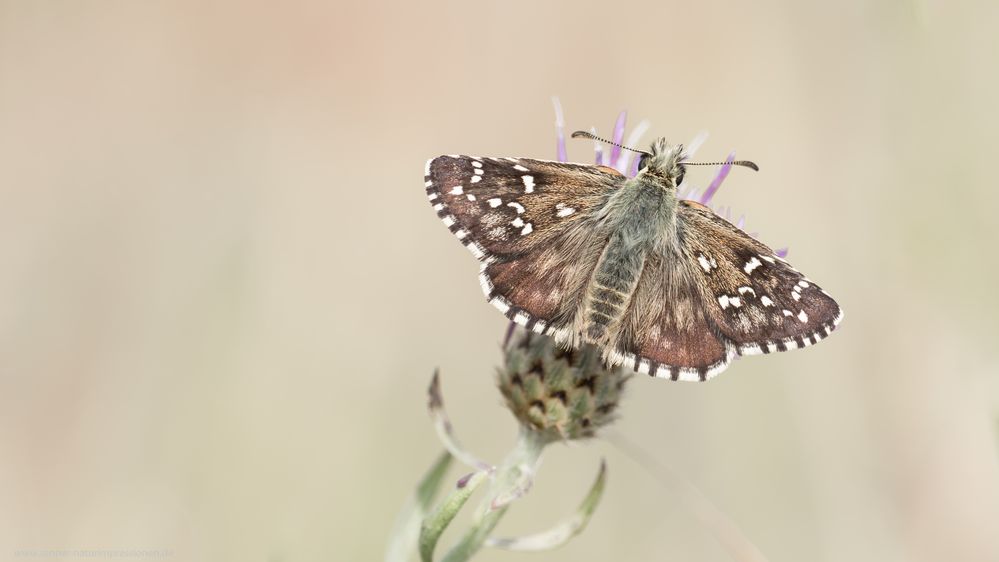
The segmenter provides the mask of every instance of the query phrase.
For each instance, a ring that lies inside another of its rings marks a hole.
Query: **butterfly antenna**
[[[754,162],[745,160],[740,160],[731,162],[730,164],[749,168],[755,171],[759,171],[759,167]],[[729,164],[729,162],[692,162],[682,161],[681,164],[686,166],[687,165],[722,165]]]
[[[571,138],[586,138],[606,143],[630,151],[651,156],[648,152],[632,148],[604,139],[586,131],[577,131],[571,134]]]

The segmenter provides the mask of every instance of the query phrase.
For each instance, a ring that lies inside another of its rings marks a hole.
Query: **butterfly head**
[[[648,153],[642,153],[639,162],[639,174],[656,178],[669,188],[676,188],[682,181],[685,173],[685,169],[682,161],[685,157],[682,144],[672,145],[664,138],[660,137],[653,142]]]

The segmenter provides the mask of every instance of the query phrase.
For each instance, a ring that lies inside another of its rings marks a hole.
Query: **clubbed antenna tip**
[[[622,145],[597,136],[587,131],[574,131],[571,136],[573,138],[586,138],[602,142],[624,149],[641,154],[648,154],[647,152]]]

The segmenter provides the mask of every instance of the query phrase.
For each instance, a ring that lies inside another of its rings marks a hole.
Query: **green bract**
[[[542,434],[546,441],[581,439],[594,436],[597,429],[612,421],[625,383],[632,372],[620,367],[609,368],[603,363],[599,350],[587,344],[577,349],[567,349],[557,344],[549,337],[517,329],[506,347],[504,365],[498,369],[498,385],[511,412],[526,429]]]

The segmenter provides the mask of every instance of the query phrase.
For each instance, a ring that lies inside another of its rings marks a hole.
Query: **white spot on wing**
[[[525,172],[529,171],[529,169],[519,164],[513,166],[513,168],[518,171]]]
[[[749,260],[744,266],[744,270],[746,274],[750,274],[756,268],[763,264],[755,256]]]
[[[446,226],[450,227],[451,226],[455,223],[455,221],[454,217],[450,215],[447,215],[443,217],[442,216],[442,220]]]
[[[729,305],[729,297],[726,295],[720,295],[722,296],[718,297],[718,301],[723,310],[727,308]]]
[[[698,261],[702,268],[706,273],[711,271],[711,265],[707,258],[702,254],[698,254]]]
[[[507,206],[514,208],[517,212],[519,214],[521,214],[525,212],[525,208],[519,203],[514,201],[507,204]]]
[[[493,298],[490,302],[498,309],[505,314],[510,308],[510,304],[502,297],[498,296]]]
[[[478,175],[474,175],[471,179],[471,183],[473,183],[473,184],[478,182],[481,181],[482,177]]]
[[[476,168],[482,168],[482,163],[478,161],[474,160],[472,162],[472,166]]]
[[[463,194],[463,186],[461,185],[456,185],[451,189],[450,193],[454,195],[459,195]]]
[[[533,176],[529,175],[525,175],[521,178],[524,184],[525,188],[525,193],[533,193],[535,185]]]
[[[479,273],[479,279],[480,285],[484,294],[488,296],[493,290],[493,285],[491,281],[487,275],[484,270]]]
[[[727,347],[726,352],[726,358],[723,360],[709,367],[705,375],[705,380],[710,380],[725,370],[737,352],[733,347]]]
[[[490,206],[490,207],[495,208],[501,205],[503,201],[499,198],[492,198],[488,200],[487,201]]]
[[[430,174],[431,162],[432,164],[433,159],[428,159],[425,164],[425,176],[429,176]]]
[[[798,317],[799,321],[803,323],[807,323],[808,319],[808,317],[804,310],[803,310],[799,312]]]
[[[523,220],[518,216],[512,222],[511,220],[511,225],[518,228],[523,227],[525,224]]]
[[[513,321],[517,324],[522,326],[526,325],[530,318],[528,314],[522,311],[518,311],[514,316]]]
[[[700,373],[696,369],[686,368],[680,368],[679,371],[678,380],[686,382],[696,382],[700,381]]]
[[[754,295],[752,296],[756,296],[755,290],[751,287],[747,286],[743,286],[738,288],[739,293],[744,295],[748,293],[752,293]]]
[[[616,352],[616,360],[618,364],[634,369],[637,361],[637,357],[635,354],[627,353]]]
[[[765,295],[761,297],[761,303],[765,306],[774,306],[774,302],[767,296]]]
[[[556,209],[556,215],[561,218],[563,218],[572,215],[576,211],[574,208],[566,206],[564,203],[557,203],[555,207]]]
[[[521,232],[521,235],[525,235],[530,234],[533,230],[533,228],[532,223],[527,223],[524,227]]]
[[[481,259],[487,255],[483,248],[474,242],[469,242],[466,246],[472,253],[477,259]]]

